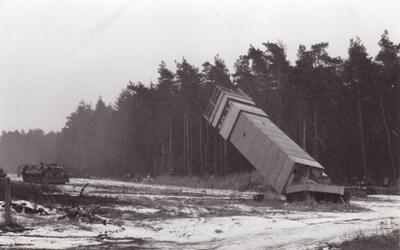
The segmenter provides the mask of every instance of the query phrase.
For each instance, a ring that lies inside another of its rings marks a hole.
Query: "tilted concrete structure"
[[[311,195],[315,197],[329,197],[339,199],[344,196],[345,191],[343,187],[323,184],[327,177],[324,173],[324,168],[314,159],[291,139],[271,121],[266,113],[256,106],[252,99],[239,89],[231,89],[220,87],[216,87],[205,112],[204,117],[213,127],[217,128],[222,137],[233,144],[238,150],[267,180],[272,187],[280,194],[284,194],[289,198],[305,197]]]

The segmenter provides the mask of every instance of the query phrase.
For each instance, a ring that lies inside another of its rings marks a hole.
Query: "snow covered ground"
[[[107,217],[111,223],[106,225],[71,222],[67,220],[58,221],[59,214],[50,213],[45,216],[12,213],[17,222],[32,229],[21,233],[0,233],[0,247],[33,248],[55,248],[59,249],[84,246],[89,247],[107,247],[111,249],[136,246],[140,248],[175,249],[314,249],[328,242],[339,242],[352,237],[360,231],[371,234],[400,227],[400,196],[372,196],[363,200],[352,201],[353,206],[364,207],[366,211],[354,210],[342,210],[310,208],[299,208],[280,199],[255,202],[251,200],[253,193],[230,190],[196,189],[192,188],[146,184],[107,180],[81,179],[73,179],[69,185],[63,187],[65,192],[77,194],[85,183],[90,183],[85,191],[86,195],[98,195],[116,198],[125,202],[124,204],[104,204],[102,216]]]

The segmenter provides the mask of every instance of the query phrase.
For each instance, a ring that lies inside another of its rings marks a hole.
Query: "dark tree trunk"
[[[313,130],[314,134],[313,151],[313,157],[317,159],[318,157],[318,138],[317,115],[317,110],[315,104],[314,104],[313,121]]]
[[[366,156],[365,142],[364,131],[363,116],[362,109],[360,87],[358,82],[356,86],[357,98],[357,102],[356,106],[357,112],[357,119],[358,127],[360,142],[360,149],[362,169],[363,176],[367,176],[368,174]]]
[[[382,116],[383,123],[385,128],[385,132],[387,141],[388,151],[389,151],[391,167],[392,175],[393,178],[396,178],[397,174],[394,158],[393,150],[392,147],[392,143],[389,126],[388,125],[387,119],[382,97],[380,93],[378,93],[378,97]]]

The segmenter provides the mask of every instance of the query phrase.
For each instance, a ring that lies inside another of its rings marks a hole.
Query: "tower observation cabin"
[[[257,107],[253,100],[240,89],[233,89],[217,86],[216,87],[204,113],[204,117],[212,127],[216,128],[221,136],[226,140],[233,144],[236,148],[266,179],[269,184],[280,194],[285,194],[288,200],[312,198],[319,200],[324,199],[343,201],[346,200],[344,187],[340,186],[328,185],[327,183],[329,179],[324,172],[324,167],[313,158],[291,139],[269,119],[268,115],[264,111]]]

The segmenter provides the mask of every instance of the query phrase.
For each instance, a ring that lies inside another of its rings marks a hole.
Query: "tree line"
[[[260,49],[251,45],[246,53],[240,56],[235,63],[233,72],[229,72],[222,58],[215,56],[213,61],[202,64],[200,68],[191,64],[184,58],[175,64],[177,70],[171,71],[163,61],[159,65],[157,82],[144,85],[140,82],[130,82],[112,105],[106,105],[100,97],[94,106],[82,101],[68,117],[65,125],[60,132],[44,133],[41,129],[3,132],[0,138],[0,166],[13,172],[20,163],[59,162],[90,175],[119,177],[141,175],[157,175],[161,174],[199,176],[221,175],[252,170],[252,166],[203,119],[202,114],[215,85],[242,89],[262,108],[279,127],[326,168],[326,172],[338,182],[346,183],[355,176],[372,178],[378,180],[388,177],[395,180],[400,174],[400,45],[390,40],[388,32],[384,31],[378,43],[381,49],[374,58],[368,54],[359,37],[350,40],[347,58],[333,57],[327,53],[328,43],[317,43],[308,48],[302,45],[298,47],[297,59],[292,66],[287,59],[284,43],[264,42]]]

